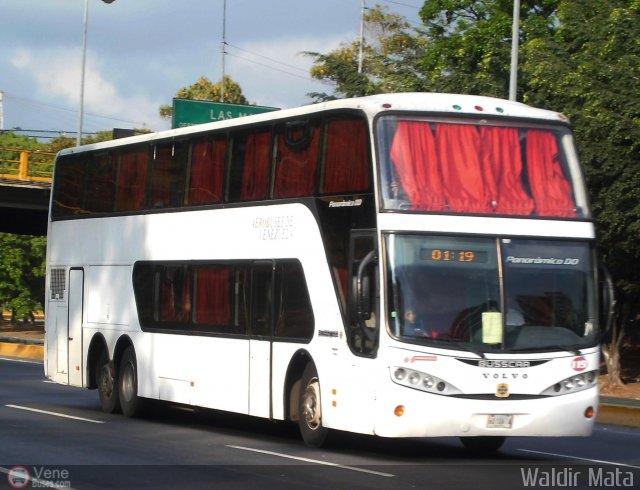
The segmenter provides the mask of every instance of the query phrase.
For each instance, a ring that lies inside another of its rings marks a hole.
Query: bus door
[[[273,319],[273,281],[275,265],[273,261],[259,261],[254,263],[252,269],[251,298],[250,344],[249,377],[249,415],[271,418],[271,370]]]
[[[68,344],[67,356],[68,370],[67,369],[69,385],[82,386],[83,379],[83,367],[82,330],[84,283],[84,269],[71,269],[69,277],[69,288],[68,319],[66,331]]]

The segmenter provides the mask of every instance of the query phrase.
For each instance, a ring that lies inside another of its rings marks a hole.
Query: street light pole
[[[85,87],[85,71],[86,59],[87,37],[88,13],[88,0],[84,0],[83,32],[82,62],[81,67],[80,103],[79,110],[79,123],[76,142],[76,146],[81,146],[81,141],[83,126],[84,91]]]
[[[518,59],[519,37],[520,2],[520,0],[514,0],[512,30],[512,38],[511,61],[509,95],[509,100],[516,101],[518,69]]]
[[[76,146],[80,146],[83,129],[84,92],[85,88],[85,75],[86,61],[87,39],[88,13],[88,0],[84,0],[83,30],[83,41],[82,54],[81,75],[80,96],[79,111],[79,118],[78,131],[76,141]],[[101,0],[105,3],[110,4],[115,0]]]
[[[361,3],[360,29],[360,36],[359,34],[360,40],[359,44],[358,65],[358,73],[361,74],[363,70],[363,55],[364,33],[364,20],[365,4],[365,0],[362,0]]]
[[[226,44],[226,0],[223,0],[222,34],[221,51],[221,57],[222,55],[221,63],[221,67],[222,75],[221,79],[220,96],[220,102],[225,102],[225,58],[226,50],[225,52]]]

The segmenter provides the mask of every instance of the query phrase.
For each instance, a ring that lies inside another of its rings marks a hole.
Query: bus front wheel
[[[128,346],[123,353],[120,363],[118,381],[118,386],[121,406],[123,414],[128,417],[135,417],[141,415],[143,408],[143,401],[138,395],[138,377],[136,356],[133,346]]]
[[[107,354],[103,351],[99,358],[96,367],[96,383],[102,410],[107,413],[115,413],[119,411],[120,407],[118,389],[113,363],[111,363]]]
[[[319,379],[314,365],[310,363],[305,368],[302,376],[302,380],[300,398],[298,406],[298,418],[301,435],[303,440],[307,446],[314,447],[320,447],[325,443],[329,430],[322,425],[322,417]]]

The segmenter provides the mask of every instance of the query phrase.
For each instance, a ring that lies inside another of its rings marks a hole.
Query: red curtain
[[[435,139],[428,123],[413,121],[400,121],[391,149],[391,157],[395,165],[400,183],[411,203],[412,209],[417,210],[443,211],[446,207],[442,177],[436,151]]]
[[[281,198],[313,195],[316,187],[317,166],[320,143],[320,128],[313,128],[309,138],[308,146],[302,150],[296,150],[289,147],[286,142],[284,133],[278,136],[278,151],[273,196],[275,198]]]
[[[535,201],[537,214],[541,216],[575,217],[576,211],[572,195],[571,186],[564,174],[559,159],[559,153],[555,135],[549,131],[537,130],[528,130],[527,135],[526,151],[527,159],[527,167],[532,195]]]
[[[481,143],[479,129],[474,125],[438,124],[436,130],[437,154],[441,169],[445,195],[449,210],[456,212],[483,213],[492,213],[491,196],[485,184],[485,177],[481,162]]]
[[[232,303],[232,294],[230,278],[230,271],[228,268],[201,266],[196,268],[197,272],[197,279],[196,308],[195,312],[194,323],[208,325],[231,325],[232,315],[231,307]]]
[[[518,128],[490,127],[481,127],[480,134],[482,145],[482,157],[485,180],[491,200],[497,214],[515,215],[529,215],[533,210],[535,204],[524,189],[522,174],[523,167]]]
[[[331,121],[327,126],[323,188],[322,192],[328,194],[349,193],[366,191],[369,186],[368,155],[367,148],[366,126],[364,121],[359,119],[341,120]]]
[[[122,154],[120,157],[120,163],[116,204],[116,211],[131,211],[143,209],[145,204],[145,195],[147,175],[147,150],[141,150],[136,152]]]
[[[191,174],[188,197],[188,203],[191,205],[208,204],[221,202],[223,191],[224,168],[227,144],[226,138],[220,139],[201,141],[194,144],[192,150]]]
[[[191,275],[186,267],[168,267],[164,272],[162,279],[160,291],[160,321],[167,323],[189,323],[191,318]]]
[[[576,214],[570,183],[564,175],[559,159],[559,152],[555,136],[551,131],[537,130],[528,130],[526,148],[526,174],[529,180],[530,195],[525,184],[525,171],[518,128],[496,127],[438,123],[433,136],[430,123],[415,121],[400,121],[391,148],[391,158],[396,168],[401,185],[411,203],[413,209],[422,210],[512,215],[529,215],[536,211],[538,215],[572,217]]]
[[[243,171],[243,177],[241,189],[241,200],[247,201],[264,199],[267,195],[268,185],[268,175],[270,159],[271,139],[271,131],[263,131],[249,134],[247,138]]]
[[[153,166],[151,197],[151,207],[163,207],[169,205],[171,198],[171,194],[172,174],[173,170],[172,165],[172,145],[155,146],[155,154]]]

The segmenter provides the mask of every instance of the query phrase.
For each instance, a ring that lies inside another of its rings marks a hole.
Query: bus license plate
[[[508,429],[512,428],[513,416],[512,414],[489,414],[487,422],[487,428],[508,428]]]

